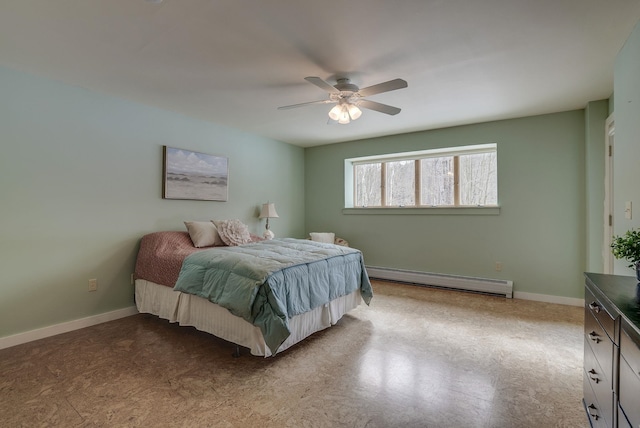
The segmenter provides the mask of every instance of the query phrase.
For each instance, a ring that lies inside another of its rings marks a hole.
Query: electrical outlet
[[[98,286],[97,281],[97,279],[89,279],[88,284],[88,291],[96,291]]]
[[[502,262],[496,262],[495,265],[495,270],[498,272],[502,271],[502,266],[503,268]]]

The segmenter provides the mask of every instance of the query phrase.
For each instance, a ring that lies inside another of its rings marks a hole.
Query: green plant
[[[613,255],[617,259],[625,259],[630,263],[628,266],[633,268],[640,260],[640,229],[636,230],[631,229],[621,236],[614,236],[611,246]]]

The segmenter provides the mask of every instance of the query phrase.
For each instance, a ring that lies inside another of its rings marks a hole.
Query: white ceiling
[[[0,0],[0,65],[32,73],[93,90],[174,111],[304,147],[384,135],[584,108],[588,101],[608,98],[613,92],[613,59],[640,17],[640,0],[326,0],[322,1],[268,0]],[[403,108],[395,117],[365,109],[361,118],[347,125],[327,125],[329,105],[314,105],[291,110],[276,110],[280,106],[327,98],[326,93],[302,79],[316,75],[334,84],[336,77],[346,76],[361,87],[403,77],[410,87],[373,96],[369,99]]]

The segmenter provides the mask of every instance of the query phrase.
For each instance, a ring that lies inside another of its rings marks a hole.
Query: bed
[[[135,268],[135,301],[139,312],[152,314],[169,321],[196,328],[248,349],[252,355],[268,357],[283,351],[316,332],[334,325],[344,314],[358,306],[363,300],[368,304],[372,297],[371,287],[360,250],[336,245],[289,238],[266,241],[257,238],[238,246],[215,246],[197,249],[188,232],[171,231],[150,233],[142,238]]]

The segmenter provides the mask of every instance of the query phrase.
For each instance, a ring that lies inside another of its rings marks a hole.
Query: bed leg
[[[239,358],[241,356],[240,353],[240,349],[239,345],[235,345],[235,350],[232,355],[233,358]]]

